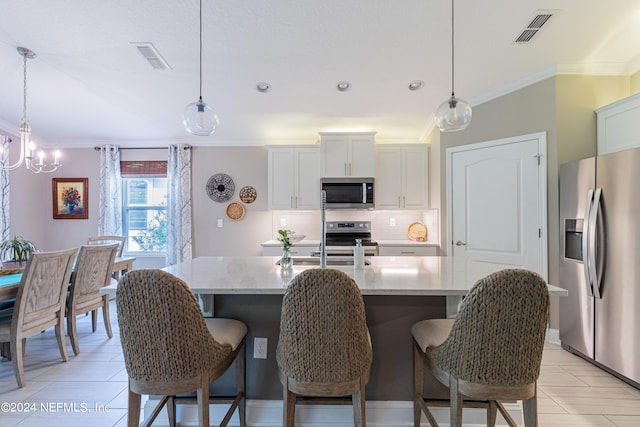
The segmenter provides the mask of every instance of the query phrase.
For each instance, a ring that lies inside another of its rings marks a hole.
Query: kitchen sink
[[[327,258],[327,266],[336,265],[354,265],[354,261],[353,257],[349,256],[332,256]],[[320,258],[311,256],[309,257],[293,257],[293,265],[304,266],[312,265],[320,266]],[[365,258],[365,265],[369,265],[371,264],[370,260]],[[276,261],[276,265],[280,265],[280,260]]]

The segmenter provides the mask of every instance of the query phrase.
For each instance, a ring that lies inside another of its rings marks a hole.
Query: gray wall
[[[194,256],[215,255],[261,255],[261,247],[258,243],[272,239],[272,216],[267,207],[267,148],[261,147],[193,147],[193,169],[192,180],[193,204]],[[221,203],[213,201],[206,195],[206,183],[214,173],[226,173],[234,179],[236,189],[234,197],[229,202]],[[239,201],[238,192],[244,186],[251,186],[256,189],[257,197],[253,203],[245,205],[245,216],[240,222],[227,219],[226,208],[231,201]],[[223,228],[217,228],[217,219],[223,219]]]

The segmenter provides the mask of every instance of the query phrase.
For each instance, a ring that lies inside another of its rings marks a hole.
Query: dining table
[[[22,273],[13,273],[13,274],[0,275],[0,301],[10,299],[16,297],[21,278],[22,278]]]
[[[19,287],[22,276],[22,273],[10,274],[0,275],[0,301],[11,299],[16,297],[18,292]],[[125,273],[133,269],[133,264],[137,257],[127,256],[122,257],[116,257],[113,264],[112,269],[113,277],[117,280]]]

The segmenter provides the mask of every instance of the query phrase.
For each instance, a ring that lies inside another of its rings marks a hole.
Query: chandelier
[[[62,165],[60,161],[60,153],[57,149],[54,154],[54,159],[52,163],[45,163],[45,155],[43,151],[39,151],[36,156],[36,148],[33,142],[30,141],[31,130],[27,116],[27,59],[32,59],[36,57],[36,53],[27,48],[21,47],[17,47],[17,51],[23,58],[24,81],[23,102],[23,113],[22,122],[20,126],[20,141],[21,145],[19,158],[13,165],[7,166],[2,165],[1,170],[9,171],[17,169],[24,163],[27,169],[34,173],[49,173],[55,171]]]

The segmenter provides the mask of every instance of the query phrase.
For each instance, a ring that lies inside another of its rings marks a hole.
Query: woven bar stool
[[[520,269],[507,269],[492,274],[478,281],[463,300],[456,319],[437,319],[421,321],[412,326],[411,331],[414,338],[414,426],[419,427],[422,411],[433,427],[438,425],[427,406],[450,406],[450,426],[462,426],[462,407],[487,407],[487,426],[494,426],[498,408],[510,426],[518,427],[500,401],[505,400],[523,400],[525,427],[537,426],[536,382],[539,376],[541,360],[549,314],[549,299],[547,286],[543,278],[533,272]],[[436,378],[450,390],[450,401],[439,401],[425,400],[423,394],[425,364]]]
[[[369,379],[372,351],[362,296],[357,285],[346,273],[333,269],[307,269],[292,279],[283,297],[279,338],[276,354],[280,378],[283,387],[284,427],[294,427],[296,394],[314,397],[337,397],[351,395],[356,426],[366,426],[365,397],[365,386]],[[323,399],[323,404],[336,402]]]
[[[142,270],[130,271],[120,279],[116,294],[118,321],[126,369],[129,377],[128,427],[139,426],[141,394],[163,395],[158,405],[142,425],[149,426],[166,403],[170,426],[175,426],[175,404],[194,399],[175,395],[197,391],[199,426],[209,426],[209,400],[231,401],[231,405],[220,426],[226,426],[237,407],[239,412],[240,426],[245,427],[245,345],[246,325],[240,321],[229,319],[204,319],[194,295],[183,281],[163,270]],[[209,385],[226,372],[235,359],[236,363],[237,396],[216,398],[209,396]]]

